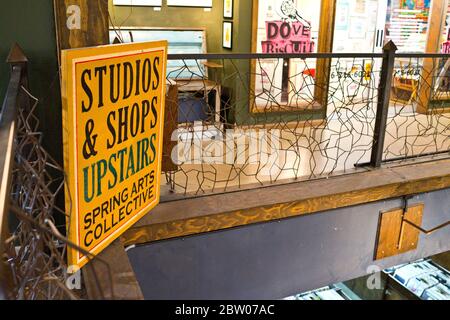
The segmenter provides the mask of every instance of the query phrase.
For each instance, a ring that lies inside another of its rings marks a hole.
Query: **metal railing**
[[[165,143],[165,159],[172,158],[163,165],[167,180],[163,193],[163,201],[215,192],[223,192],[278,183],[325,178],[333,175],[357,172],[389,163],[421,158],[450,156],[450,89],[449,54],[396,54],[395,44],[388,43],[381,54],[365,53],[261,54],[169,54],[168,77],[169,90],[176,91],[167,101],[165,139],[172,139],[171,144]]]
[[[11,77],[0,115],[0,166],[2,170],[2,182],[0,192],[0,223],[1,229],[0,254],[2,258],[0,265],[0,299],[24,299],[28,300],[57,299],[78,299],[87,297],[85,288],[76,286],[82,283],[81,275],[67,265],[66,250],[68,246],[74,247],[91,259],[92,255],[72,243],[64,236],[66,215],[64,208],[59,208],[57,198],[63,196],[65,180],[64,170],[49,154],[42,146],[42,134],[39,130],[39,121],[35,114],[39,101],[30,92],[28,86],[27,60],[19,47],[14,46],[9,58],[11,66]],[[76,282],[71,291],[67,285],[67,280]],[[97,279],[95,268],[91,263],[92,278]],[[109,272],[109,265],[104,271]],[[104,294],[99,288],[99,295]]]

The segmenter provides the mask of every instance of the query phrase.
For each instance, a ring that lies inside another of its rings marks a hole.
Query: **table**
[[[204,92],[204,96],[207,103],[209,99],[209,93],[215,91],[215,109],[214,120],[215,124],[220,123],[221,95],[221,85],[217,82],[211,80],[203,79],[189,79],[185,80],[181,79],[169,79],[169,84],[178,86],[178,92]]]

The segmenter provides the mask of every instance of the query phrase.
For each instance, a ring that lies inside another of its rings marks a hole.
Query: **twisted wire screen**
[[[367,170],[361,165],[370,162],[380,90],[384,90],[381,77],[382,55],[362,56],[295,58],[278,57],[245,59],[174,59],[169,62],[167,87],[177,93],[168,97],[166,121],[177,124],[171,136],[172,148],[165,150],[172,163],[164,169],[167,179],[165,192],[196,195],[211,192],[222,192],[259,185],[328,177],[332,175]],[[435,105],[445,109],[448,79],[443,70],[447,64],[442,58],[432,58],[425,67],[422,58],[397,59],[395,63],[390,95],[383,160],[406,159],[449,151],[449,116],[435,106],[425,111],[430,100],[442,97]],[[424,96],[427,87],[431,99]]]

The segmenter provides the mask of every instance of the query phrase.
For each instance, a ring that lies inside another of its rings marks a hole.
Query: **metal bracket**
[[[414,196],[405,196],[403,199],[403,207],[380,213],[380,217],[378,231],[374,260],[378,260],[384,258],[397,255],[416,249],[418,244],[420,232],[428,235],[433,233],[440,229],[450,225],[450,220],[429,230],[421,228],[424,204],[416,204],[409,206],[408,201]]]
[[[402,227],[406,224],[418,230],[426,235],[429,235],[449,225],[450,225],[450,220],[429,230],[423,229],[419,224],[418,226],[415,222],[408,220],[405,216],[406,211],[407,213],[408,205],[408,200],[412,198],[412,196],[406,196],[403,198],[404,202],[403,212],[402,221]]]

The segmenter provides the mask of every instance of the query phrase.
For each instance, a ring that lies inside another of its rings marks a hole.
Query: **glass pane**
[[[366,53],[373,52],[375,44],[375,39],[377,23],[378,0],[337,0],[336,7],[336,13],[334,34],[333,41],[333,53],[343,52],[348,53],[354,52],[358,53],[362,52]]]
[[[392,40],[398,48],[398,52],[413,52],[424,53],[426,49],[428,24],[429,16],[430,12],[431,0],[388,0],[388,6],[386,30],[386,41]]]
[[[256,43],[257,53],[310,53],[317,52],[317,44],[319,28],[321,2],[305,0],[260,0],[258,6],[258,19]],[[307,108],[313,106],[314,87],[316,64],[315,58],[307,61],[302,59],[262,59],[255,65],[255,81],[256,111],[274,109],[288,106],[294,108]]]

